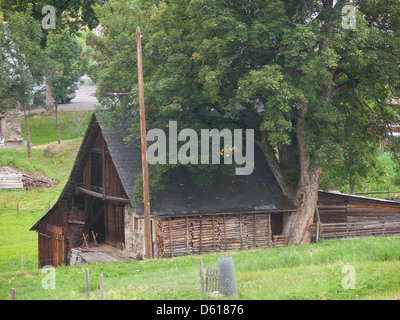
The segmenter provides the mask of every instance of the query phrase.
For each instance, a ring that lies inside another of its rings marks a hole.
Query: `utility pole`
[[[145,116],[144,93],[143,75],[142,60],[142,54],[141,37],[140,28],[139,25],[136,29],[137,52],[138,72],[138,82],[139,96],[140,118],[141,142],[142,165],[143,185],[144,212],[144,216],[145,250],[145,254],[147,259],[152,259],[151,229],[150,213],[149,192],[148,168],[147,155],[146,130]]]

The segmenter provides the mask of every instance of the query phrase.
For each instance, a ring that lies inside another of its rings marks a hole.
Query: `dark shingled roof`
[[[157,206],[151,208],[151,213],[155,215],[170,215],[199,214],[229,212],[262,211],[281,211],[294,210],[294,206],[282,193],[260,149],[255,145],[255,165],[253,173],[247,176],[229,176],[222,174],[219,169],[210,173],[213,177],[211,186],[200,189],[193,184],[193,174],[184,166],[171,169],[168,181],[164,188],[155,195]],[[142,172],[141,165],[141,155],[140,140],[133,144],[127,144],[123,139],[128,135],[127,126],[123,124],[114,125],[113,128],[108,128],[99,123],[111,156],[127,195],[130,199],[132,207],[139,213],[143,213],[143,204],[135,203],[134,196],[135,174]]]
[[[178,215],[239,212],[267,212],[292,211],[296,208],[282,193],[260,149],[255,144],[255,165],[253,173],[247,176],[227,176],[216,170],[210,173],[213,178],[211,186],[201,189],[197,188],[192,182],[193,175],[184,165],[170,170],[169,180],[163,189],[155,195],[157,206],[151,208],[151,215]],[[99,122],[100,127],[119,177],[135,211],[140,214],[144,213],[143,204],[135,202],[134,197],[135,175],[142,172],[141,165],[141,154],[140,141],[128,143],[124,140],[129,134],[128,129],[130,125],[129,119],[125,118],[109,127]],[[84,164],[92,136],[96,133],[95,129],[97,120],[93,114],[87,129],[68,181],[57,202],[67,199],[74,189],[79,176],[80,169]],[[53,211],[57,203],[30,229],[35,230],[47,215]]]

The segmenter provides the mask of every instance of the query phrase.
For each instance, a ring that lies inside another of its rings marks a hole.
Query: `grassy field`
[[[317,244],[289,247],[227,252],[234,259],[239,299],[318,299],[400,299],[400,236],[390,237],[323,241]],[[0,211],[0,299],[11,299],[11,287],[16,289],[17,299],[69,299],[73,300],[86,299],[85,267],[90,269],[90,287],[92,299],[99,299],[99,275],[104,274],[105,299],[207,299],[200,294],[198,255],[148,261],[133,261],[125,263],[98,264],[87,266],[62,266],[55,269],[55,289],[46,289],[48,275],[37,268],[37,234],[28,230],[47,210],[22,210],[18,217],[15,211]],[[39,170],[59,181],[59,185],[47,189],[24,191],[0,191],[0,209],[15,208],[16,201],[20,201],[20,208],[47,208],[49,199],[53,204],[57,199],[68,177],[82,138],[73,139],[66,133],[62,134],[62,146],[56,144],[49,130],[45,130],[44,122],[51,123],[51,118],[36,116],[37,122],[32,128],[32,141],[36,141],[33,150],[33,158],[28,160],[25,148],[0,150],[0,165],[16,165],[22,170],[32,171]],[[204,266],[216,266],[223,253],[214,253],[201,256]],[[53,152],[50,157],[44,157],[43,150],[50,145]],[[350,274],[354,283],[354,288],[346,288]],[[345,266],[351,266],[354,273],[341,272],[346,270]],[[21,266],[21,253],[23,258],[24,273]],[[40,128],[43,132],[37,133]]]

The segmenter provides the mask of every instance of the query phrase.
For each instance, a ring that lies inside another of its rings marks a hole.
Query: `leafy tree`
[[[27,110],[31,105],[35,86],[39,84],[43,81],[45,66],[44,67],[45,60],[40,47],[40,41],[42,36],[41,25],[33,19],[29,10],[25,13],[15,13],[9,15],[6,22],[1,21],[0,26],[0,100],[2,103],[1,108],[17,108],[19,104],[24,114],[27,138],[28,158],[32,157]]]
[[[6,20],[13,12],[24,12],[29,9],[35,19],[41,24],[47,13],[48,12],[42,13],[43,7],[49,5],[53,6],[56,14],[56,25],[54,30],[50,29],[42,29],[44,36],[43,35],[41,42],[42,49],[45,49],[47,36],[52,33],[61,33],[65,30],[69,30],[72,34],[77,35],[86,28],[90,30],[97,26],[98,22],[92,7],[95,4],[104,4],[106,1],[98,0],[54,0],[50,1],[46,0],[38,0],[34,1],[28,0],[0,0],[0,11],[1,9]],[[54,109],[54,98],[49,83],[46,83],[46,99],[45,108],[46,112],[51,113]],[[49,73],[47,78],[52,77]]]
[[[79,43],[71,34],[68,30],[64,30],[61,34],[56,34],[52,33],[48,35],[46,51],[48,55],[48,72],[46,73],[52,76],[48,79],[48,83],[51,88],[53,96],[55,100],[55,105],[56,123],[58,143],[61,144],[58,116],[58,101],[65,99],[66,95],[71,93],[75,90],[74,86],[85,72],[88,61],[88,56],[84,54],[82,46]]]
[[[33,1],[29,0],[0,0],[0,7],[6,20],[9,16],[16,12],[24,12],[30,8],[33,16],[37,21],[41,22],[45,15],[42,12],[42,8],[47,5],[51,5],[55,8],[56,16],[56,30],[63,30],[68,29],[71,33],[76,34],[84,27],[91,29],[97,26],[98,23],[93,11],[92,6],[97,3],[103,3],[103,1],[97,0],[54,0],[50,1],[44,0],[37,0]],[[45,30],[45,36],[46,34],[52,30]],[[45,40],[41,45],[45,46]]]
[[[297,207],[297,212],[285,215],[283,232],[289,235],[289,244],[302,243],[309,241],[309,229],[316,207],[321,171],[333,162],[341,163],[356,147],[368,146],[386,129],[386,124],[393,123],[399,110],[386,102],[399,91],[400,38],[399,33],[400,2],[396,1],[377,1],[356,0],[351,3],[355,8],[356,26],[349,28],[343,23],[342,10],[347,1],[323,0],[319,1],[273,0],[258,1],[172,0],[166,1],[109,1],[106,6],[96,6],[95,11],[104,29],[104,37],[92,40],[99,65],[98,98],[105,98],[108,92],[130,92],[137,95],[135,26],[140,25],[143,36],[143,45],[147,128],[165,128],[171,118],[178,121],[179,129],[189,127],[197,130],[211,125],[207,112],[215,109],[221,116],[216,119],[219,127],[256,129],[255,143],[260,147],[283,192]],[[109,105],[111,113],[131,112],[132,105],[138,105],[136,97],[123,96],[120,101]],[[171,166],[156,167],[156,176],[161,182]],[[357,131],[355,135],[346,134],[349,125],[359,121],[363,128],[352,126]],[[214,167],[193,167],[200,177],[206,177],[205,173]],[[133,135],[138,135],[139,119],[135,117],[132,124]],[[359,138],[369,129],[370,138]],[[244,116],[239,106],[246,111]]]

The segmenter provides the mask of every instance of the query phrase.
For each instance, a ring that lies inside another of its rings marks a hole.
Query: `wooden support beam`
[[[90,150],[92,153],[96,153],[101,155],[103,154],[103,150],[98,148],[91,148],[91,150]],[[110,153],[107,149],[105,152],[105,155],[110,155]]]
[[[76,191],[98,198],[103,199],[103,194],[90,190],[88,190],[82,187],[75,187]],[[111,196],[106,195],[105,197],[105,201],[106,200],[119,203],[130,204],[130,200],[129,199]]]
[[[98,219],[100,217],[101,217],[104,212],[104,207],[102,207],[96,214],[92,219],[86,222],[84,228],[84,232],[89,232],[90,229],[93,225]]]
[[[105,140],[103,140],[102,145],[102,185],[103,189],[102,190],[102,197],[104,201],[106,198],[106,171],[105,154]]]

